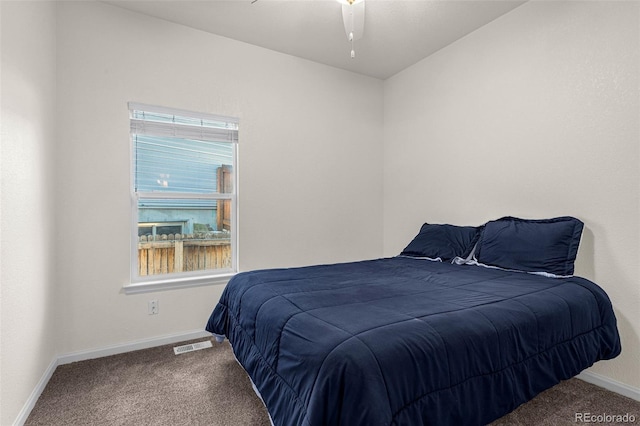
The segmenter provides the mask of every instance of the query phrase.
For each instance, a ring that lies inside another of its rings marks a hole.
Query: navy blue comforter
[[[599,360],[613,358],[621,352],[620,342],[610,301],[602,288],[580,277],[556,279],[522,273],[443,263],[400,257],[360,262],[240,273],[229,282],[206,327],[211,333],[228,336],[237,358],[257,386],[275,425],[482,425],[500,417],[561,380],[568,379]]]

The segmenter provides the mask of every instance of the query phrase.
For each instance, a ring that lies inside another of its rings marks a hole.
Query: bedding
[[[455,257],[464,258],[468,256],[473,248],[480,234],[482,227],[462,226],[458,226],[447,224],[434,224],[424,223],[416,236],[401,253],[401,255],[420,257],[447,262],[452,261]]]
[[[583,222],[573,217],[566,216],[549,219],[541,219],[537,220],[506,217],[486,223],[483,230],[475,251],[474,256],[480,264],[520,271],[542,273],[552,276],[569,276],[574,274],[574,266],[583,229]]]
[[[237,358],[257,388],[275,425],[483,425],[500,417],[558,382],[572,377],[595,362],[617,356],[621,350],[615,317],[608,297],[598,285],[579,277],[555,279],[523,273],[399,257],[348,263],[239,273],[228,283],[205,328],[213,334],[227,336]]]

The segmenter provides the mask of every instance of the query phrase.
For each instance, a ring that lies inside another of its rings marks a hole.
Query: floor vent
[[[205,341],[201,342],[179,346],[174,347],[174,354],[177,355],[198,350],[204,349],[212,347],[212,344],[210,340]]]

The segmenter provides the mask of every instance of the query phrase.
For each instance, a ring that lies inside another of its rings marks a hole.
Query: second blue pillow
[[[485,226],[474,255],[478,262],[507,269],[531,272],[541,272],[559,276],[568,276],[574,274],[574,265],[583,228],[583,223],[576,218],[567,216],[550,219],[532,220],[507,217],[488,222]]]

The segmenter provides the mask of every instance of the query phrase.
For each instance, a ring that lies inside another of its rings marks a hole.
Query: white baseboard
[[[584,371],[575,377],[589,383],[596,385],[611,391],[638,401],[640,401],[640,389],[628,385],[598,374],[587,371]]]
[[[212,337],[211,333],[201,330],[189,332],[169,335],[152,338],[90,350],[77,352],[59,356],[53,360],[45,371],[43,375],[21,410],[13,424],[15,426],[22,426],[26,421],[28,417],[53,374],[56,368],[60,365],[68,364],[74,362],[103,357],[113,355],[170,344],[191,340]]]
[[[27,401],[19,413],[13,424],[15,426],[22,426],[26,421],[28,417],[53,374],[58,365],[58,359],[56,358],[48,366],[43,375],[30,395]]]
[[[115,345],[108,346],[103,348],[77,352],[58,357],[58,365],[68,364],[74,362],[97,358],[144,349],[175,343],[188,340],[211,337],[211,333],[201,330],[189,332],[163,336]]]

